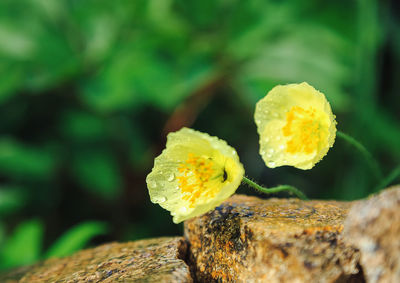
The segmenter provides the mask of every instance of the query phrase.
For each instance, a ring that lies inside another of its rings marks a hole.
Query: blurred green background
[[[255,103],[275,85],[306,81],[326,94],[337,117],[339,129],[350,134],[365,144],[379,161],[385,174],[400,163],[400,37],[399,2],[366,0],[352,1],[292,0],[288,1],[258,0],[136,0],[132,1],[86,0],[0,0],[0,270],[29,263],[52,256],[62,256],[84,247],[114,240],[123,241],[156,236],[178,235],[182,233],[182,225],[174,225],[168,212],[150,202],[144,178],[152,169],[153,159],[164,149],[166,133],[187,126],[221,137],[237,149],[249,176],[267,186],[290,184],[298,187],[311,198],[350,200],[364,197],[373,192],[376,183],[363,158],[349,145],[338,139],[328,154],[313,170],[303,171],[287,167],[267,169],[258,153],[258,138],[253,118]],[[237,193],[255,194],[251,189],[241,186]]]

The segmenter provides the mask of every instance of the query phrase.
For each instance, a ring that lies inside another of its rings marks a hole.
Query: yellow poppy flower
[[[275,87],[262,99],[257,103],[255,113],[255,120],[260,138],[260,153],[267,166],[271,168],[286,165],[294,166],[300,169],[310,169],[325,156],[329,149],[333,145],[336,134],[336,122],[330,106],[324,95],[305,82],[298,84],[279,85]]]
[[[170,211],[173,218],[173,223],[178,223],[190,218],[200,215],[208,211],[213,209],[233,194],[241,183],[244,173],[244,169],[234,148],[230,147],[226,142],[210,135],[187,128],[183,128],[176,132],[168,134],[166,148],[155,160],[153,169],[146,179],[151,201]]]

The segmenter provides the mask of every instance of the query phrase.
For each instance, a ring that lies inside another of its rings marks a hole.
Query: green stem
[[[352,137],[340,131],[337,131],[337,136],[341,138],[352,145],[353,146],[364,156],[367,161],[370,168],[378,181],[382,180],[383,176],[383,175],[377,162],[373,157],[369,151],[359,142]]]
[[[399,177],[400,177],[400,164],[399,166],[392,170],[379,184],[374,191],[376,192],[386,187],[392,183],[393,181]]]
[[[274,187],[270,188],[266,188],[259,185],[253,181],[245,177],[243,177],[243,182],[244,182],[250,186],[261,192],[266,194],[270,194],[279,192],[284,191],[288,191],[292,193],[302,200],[306,200],[308,199],[305,194],[296,188],[292,186],[288,185],[281,185]]]

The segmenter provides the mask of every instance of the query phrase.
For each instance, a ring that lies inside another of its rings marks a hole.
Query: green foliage
[[[57,257],[66,256],[86,246],[90,240],[97,236],[107,233],[107,225],[101,222],[90,221],[81,223],[71,228],[55,241],[51,247],[43,255],[42,251],[43,235],[44,230],[41,221],[36,219],[25,221],[18,225],[9,237],[4,242],[4,229],[0,222],[0,247],[3,247],[0,251],[0,269],[9,268],[16,266],[30,264],[42,258]]]
[[[100,140],[107,135],[105,124],[102,118],[87,112],[70,110],[65,112],[61,119],[60,126],[60,130],[65,138],[75,142],[89,142],[95,140]]]
[[[80,154],[75,157],[73,164],[73,169],[72,169],[77,180],[83,187],[92,192],[106,198],[115,198],[120,194],[121,188],[120,178],[116,164],[111,155],[106,152],[89,152],[80,152]]]
[[[107,232],[107,227],[104,223],[100,222],[95,222],[84,222],[77,225],[71,228],[53,243],[45,255],[46,258],[51,257],[61,257],[69,255],[78,250],[84,248],[93,237],[103,234]]]
[[[0,224],[0,247],[3,247],[5,239],[6,239],[5,231],[5,227],[3,223],[1,221]]]
[[[39,259],[42,242],[43,227],[38,219],[25,221],[18,225],[11,236],[6,241],[2,250],[0,254],[0,263],[2,268],[7,268],[20,265],[30,264]]]
[[[206,0],[200,1],[178,0],[146,0],[124,1],[92,0],[1,0],[0,5],[0,144],[0,268],[29,263],[43,257],[41,245],[46,249],[73,223],[83,223],[87,219],[98,219],[113,227],[109,240],[176,234],[181,232],[169,222],[169,216],[149,202],[144,180],[156,156],[165,145],[165,132],[184,126],[190,126],[225,139],[237,149],[248,174],[269,187],[285,181],[314,198],[356,199],[372,193],[377,185],[363,159],[356,156],[351,148],[338,141],[326,157],[310,172],[300,172],[290,168],[266,169],[258,155],[257,136],[252,116],[256,101],[275,85],[306,81],[326,94],[337,117],[339,129],[361,141],[379,161],[385,177],[399,164],[400,156],[399,96],[400,86],[397,81],[400,74],[400,25],[395,11],[388,8],[388,3],[374,0],[344,1]],[[103,231],[100,225],[88,223],[75,229],[47,253],[57,255],[66,254],[81,247],[88,238]],[[18,252],[28,244],[26,258]],[[24,242],[24,230],[33,237]],[[46,240],[42,239],[43,226],[46,230]]]
[[[19,210],[24,205],[25,201],[26,201],[21,189],[19,188],[5,187],[1,187],[0,190],[0,219]]]
[[[36,178],[41,179],[50,177],[52,170],[54,167],[54,159],[50,153],[44,148],[35,148],[26,146],[12,139],[2,138],[4,139],[0,139],[0,172],[6,175],[16,178]]]

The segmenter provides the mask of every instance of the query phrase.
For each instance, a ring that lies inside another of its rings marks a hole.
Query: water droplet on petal
[[[274,167],[275,166],[275,162],[269,162],[266,164],[270,167]]]
[[[180,213],[186,213],[187,212],[187,208],[183,206],[183,208],[182,206],[179,210]]]
[[[148,181],[148,184],[149,188],[156,188],[157,185],[155,181]]]
[[[172,182],[175,178],[175,174],[174,173],[170,173],[167,179],[167,181]]]
[[[284,145],[280,145],[279,148],[280,149],[282,150],[286,147]]]
[[[162,203],[166,201],[168,199],[164,196],[155,196],[154,198],[153,196],[153,201],[156,203]]]

